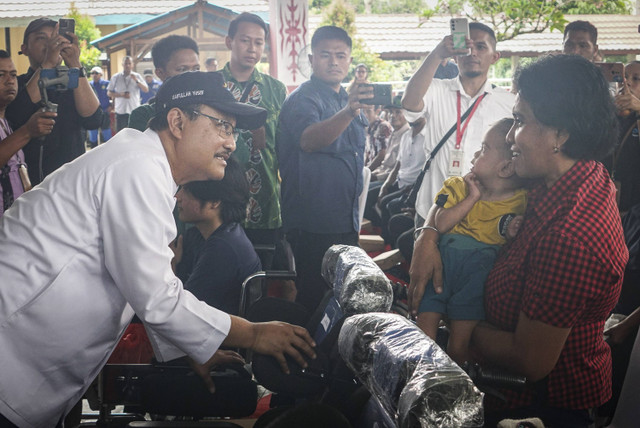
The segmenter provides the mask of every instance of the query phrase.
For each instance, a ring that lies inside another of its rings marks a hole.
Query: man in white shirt
[[[419,117],[416,121],[410,124],[410,131],[403,134],[400,144],[396,165],[381,187],[378,198],[378,203],[381,213],[382,235],[388,244],[394,245],[395,241],[389,234],[388,223],[391,216],[400,213],[406,208],[413,208],[407,206],[404,200],[404,196],[412,187],[416,181],[426,161],[426,155],[424,150],[425,136],[425,117]]]
[[[479,99],[477,106],[465,121],[461,122],[446,143],[436,154],[427,173],[424,177],[416,202],[416,211],[424,219],[445,179],[450,176],[463,176],[470,170],[473,154],[480,148],[483,135],[491,124],[504,117],[510,117],[515,99],[514,95],[500,88],[492,86],[488,81],[488,73],[491,66],[501,57],[496,50],[496,41],[494,31],[484,24],[473,22],[469,24],[471,37],[467,41],[469,56],[454,50],[452,37],[448,34],[424,60],[420,67],[409,81],[402,102],[407,119],[410,123],[422,115],[427,118],[425,148],[428,156],[441,139],[465,112]],[[432,79],[441,61],[455,55],[461,73],[454,79]]]
[[[55,426],[82,396],[92,380],[97,376],[135,313],[145,324],[157,358],[164,361],[187,355],[200,365],[198,371],[212,388],[207,368],[216,361],[215,353],[219,346],[243,347],[274,356],[286,372],[285,352],[306,367],[302,353],[314,357],[313,342],[305,329],[282,323],[251,323],[208,306],[186,291],[170,269],[172,254],[169,245],[177,233],[172,214],[177,186],[190,181],[223,178],[227,158],[235,148],[235,127],[253,129],[264,125],[266,110],[235,101],[217,73],[190,72],[168,79],[158,92],[154,119],[145,133],[132,129],[124,130],[109,141],[51,174],[38,186],[18,199],[0,220],[0,393],[0,426],[40,427]]]
[[[456,129],[434,157],[420,187],[415,206],[417,214],[416,226],[421,226],[434,202],[434,198],[448,176],[463,176],[469,172],[473,155],[481,146],[482,137],[491,124],[504,117],[511,117],[516,96],[500,88],[494,87],[488,81],[489,68],[500,58],[494,31],[484,24],[473,22],[469,24],[470,37],[466,39],[468,51],[454,51],[452,35],[447,35],[425,59],[408,83],[402,102],[407,120],[411,121],[420,116],[427,117],[425,148],[428,157],[439,142],[455,124]],[[420,231],[415,242],[410,270],[411,280],[409,293],[419,289],[425,278],[429,277],[423,259],[427,253],[424,248],[430,241],[421,239],[422,233],[437,234],[435,230],[425,229]],[[456,55],[460,75],[454,79],[432,79],[439,65],[443,60]],[[470,114],[465,121],[457,120],[471,107]]]
[[[128,126],[129,116],[134,109],[140,106],[140,91],[147,93],[149,91],[147,84],[142,76],[133,70],[133,61],[131,56],[125,56],[122,63],[123,71],[115,74],[111,79],[108,86],[108,95],[114,98],[114,110],[116,114],[116,126],[117,132]]]
[[[385,106],[385,110],[389,111],[389,120],[393,129],[381,164],[371,172],[371,180],[368,190],[365,208],[364,217],[372,222],[374,226],[381,227],[381,221],[380,216],[375,208],[381,187],[396,165],[401,140],[403,136],[411,128],[404,117],[404,113],[400,103],[401,96],[399,95],[394,98],[392,105]]]

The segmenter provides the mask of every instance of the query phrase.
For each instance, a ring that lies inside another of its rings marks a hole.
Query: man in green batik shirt
[[[278,168],[275,150],[275,136],[280,110],[287,94],[284,84],[268,75],[259,72],[255,67],[261,58],[268,33],[267,25],[259,16],[249,13],[242,13],[231,22],[225,42],[227,47],[231,52],[231,59],[220,72],[227,82],[228,88],[237,100],[264,108],[269,112],[265,126],[253,131],[242,131],[239,136],[233,156],[245,167],[247,178],[250,184],[250,199],[244,226],[250,239],[254,242],[266,243],[273,242],[277,231],[281,226],[278,174]]]

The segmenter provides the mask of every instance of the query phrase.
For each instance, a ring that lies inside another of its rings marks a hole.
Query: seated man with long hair
[[[191,223],[195,226],[187,230],[172,246],[176,255],[172,262],[177,276],[183,281],[186,289],[208,304],[230,314],[238,314],[242,282],[249,275],[262,269],[260,260],[242,227],[239,223],[245,218],[249,192],[248,184],[241,166],[230,157],[223,180],[217,181],[195,181],[184,184],[176,195],[180,221]]]

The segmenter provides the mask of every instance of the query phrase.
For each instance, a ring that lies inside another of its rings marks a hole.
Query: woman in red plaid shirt
[[[473,334],[473,349],[484,366],[493,366],[524,375],[536,385],[525,392],[505,391],[506,403],[485,402],[485,426],[493,428],[500,419],[540,417],[547,427],[588,427],[592,420],[592,409],[605,402],[611,395],[611,362],[610,349],[603,339],[604,323],[617,301],[628,256],[615,199],[615,189],[605,168],[598,161],[610,151],[618,135],[614,108],[607,83],[598,68],[579,56],[558,55],[545,57],[518,72],[515,79],[519,92],[513,111],[515,122],[506,139],[511,142],[516,173],[522,177],[538,179],[530,194],[525,219],[515,239],[503,248],[485,284],[485,305],[487,320],[476,327]],[[426,228],[417,240],[411,269],[410,308],[416,310],[428,279],[433,278],[436,289],[441,286],[441,266],[437,248],[438,232]]]

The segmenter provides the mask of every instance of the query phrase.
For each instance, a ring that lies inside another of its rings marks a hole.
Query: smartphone
[[[451,34],[453,39],[453,44],[454,50],[464,52],[468,54],[469,51],[466,45],[466,38],[469,38],[469,26],[467,18],[452,18],[450,21]]]
[[[75,20],[73,19],[61,18],[59,21],[59,26],[58,31],[60,35],[62,35],[71,41],[73,39],[67,34],[71,33],[75,33]]]
[[[383,105],[383,106],[392,104],[392,84],[361,84],[360,87],[365,86],[369,86],[373,88],[374,97],[369,99],[365,99],[361,100],[361,104],[379,105]]]
[[[624,83],[624,63],[607,63],[599,62],[594,64],[599,67],[605,78],[609,83]]]

